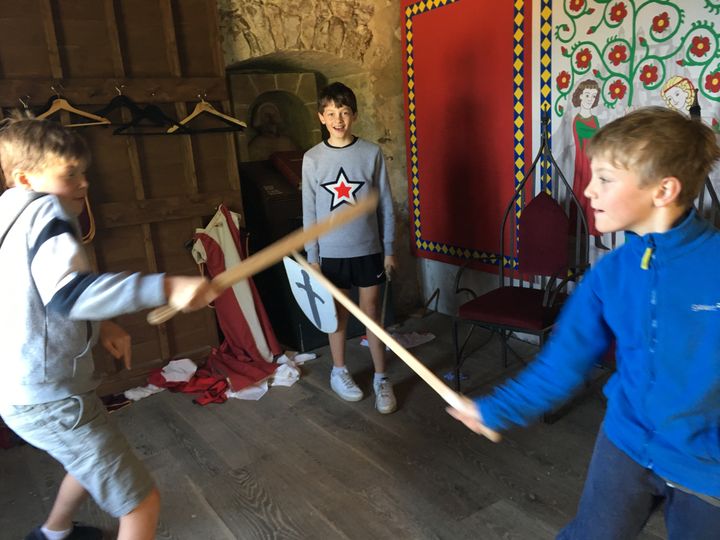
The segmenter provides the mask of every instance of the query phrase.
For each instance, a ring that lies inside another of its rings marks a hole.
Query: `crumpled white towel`
[[[186,382],[190,380],[197,370],[196,364],[190,359],[185,358],[171,361],[160,371],[167,382]],[[133,401],[137,401],[164,390],[165,389],[151,384],[142,387],[138,387],[130,389],[124,392],[125,397]]]
[[[280,356],[276,359],[276,363],[281,364],[285,364],[289,362],[292,362],[297,365],[301,365],[310,360],[318,358],[316,353],[300,353],[286,352]]]
[[[268,390],[272,386],[283,386],[288,387],[293,385],[300,377],[300,371],[293,360],[285,358],[284,362],[280,365],[272,376],[251,386],[242,389],[238,391],[227,390],[225,395],[229,398],[248,400],[259,400]]]
[[[283,386],[288,387],[293,385],[300,377],[300,371],[296,365],[291,359],[287,362],[279,366],[271,380],[271,386]]]
[[[186,382],[190,380],[197,370],[197,366],[191,359],[183,358],[185,359],[172,360],[163,368],[161,372],[166,381],[171,382]]]
[[[227,390],[225,395],[229,398],[248,400],[259,400],[268,390],[268,378],[251,386],[236,391]]]
[[[138,387],[126,390],[123,395],[129,400],[136,401],[145,398],[151,395],[165,390],[166,389],[150,384],[144,387]]]

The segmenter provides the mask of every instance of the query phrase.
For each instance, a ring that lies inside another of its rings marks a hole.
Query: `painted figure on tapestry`
[[[597,116],[593,114],[593,110],[598,104],[600,96],[600,89],[596,80],[588,79],[579,83],[572,95],[572,104],[580,109],[573,120],[573,136],[575,148],[575,159],[573,188],[587,219],[589,233],[595,238],[595,246],[601,249],[607,249],[601,242],[601,233],[595,228],[594,217],[589,200],[584,196],[584,191],[591,179],[590,163],[585,151],[586,144],[589,140],[598,130],[600,126]]]
[[[687,114],[695,99],[696,90],[693,84],[688,78],[680,76],[672,76],[663,86],[660,93],[666,105],[670,108]]]

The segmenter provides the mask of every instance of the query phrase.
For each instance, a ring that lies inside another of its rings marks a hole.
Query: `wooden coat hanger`
[[[201,101],[197,103],[193,111],[185,118],[179,121],[179,125],[173,126],[168,129],[166,133],[173,133],[179,129],[179,126],[182,126],[186,124],[202,113],[206,113],[218,118],[238,130],[248,128],[246,123],[226,114],[222,113],[213,107],[210,103],[205,100],[203,96],[198,95]],[[216,130],[199,130],[199,132],[206,131],[218,131]]]
[[[56,98],[52,101],[50,107],[44,112],[38,115],[36,119],[45,119],[53,115],[58,112],[64,111],[92,121],[88,122],[65,124],[67,128],[111,124],[110,120],[101,116],[85,111],[76,108],[72,105],[57,92],[54,87],[50,87],[56,94]]]

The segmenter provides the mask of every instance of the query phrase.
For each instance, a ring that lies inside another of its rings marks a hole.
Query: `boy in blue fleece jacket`
[[[0,197],[0,299],[0,327],[4,335],[0,343],[0,370],[3,374],[3,390],[0,394],[0,414],[7,425],[28,442],[52,455],[67,471],[47,521],[28,535],[25,540],[101,539],[103,533],[97,528],[73,524],[72,517],[89,494],[102,509],[120,519],[119,540],[148,540],[154,538],[160,507],[159,495],[151,476],[110,418],[95,391],[100,382],[95,374],[91,348],[98,340],[130,368],[130,338],[121,328],[105,319],[167,303],[185,311],[201,308],[215,297],[208,281],[199,277],[166,276],[162,274],[92,273],[81,244],[77,218],[83,208],[89,185],[85,173],[91,156],[82,138],[54,121],[21,120],[10,123],[0,131],[0,162],[7,189]]]
[[[487,396],[447,411],[474,431],[506,429],[515,425],[526,425],[563,402],[576,390],[615,339],[617,368],[604,389],[608,407],[594,450],[576,518],[559,533],[558,539],[609,540],[636,538],[653,511],[664,502],[666,526],[670,540],[720,539],[720,278],[720,232],[698,215],[693,205],[714,162],[720,157],[720,152],[712,129],[673,110],[648,106],[607,124],[592,138],[588,150],[593,176],[584,193],[590,200],[599,232],[626,231],[626,243],[603,258],[583,279],[564,307],[548,344],[525,370]]]

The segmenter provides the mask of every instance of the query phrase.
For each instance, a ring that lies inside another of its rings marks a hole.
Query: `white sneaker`
[[[331,389],[344,400],[353,402],[355,401],[359,401],[363,398],[363,394],[360,388],[355,383],[352,377],[348,371],[345,369],[337,373],[331,373],[330,382]]]
[[[376,393],[375,408],[382,414],[388,414],[393,412],[397,409],[397,404],[393,389],[391,384],[387,378],[386,378],[374,385],[375,395]]]

